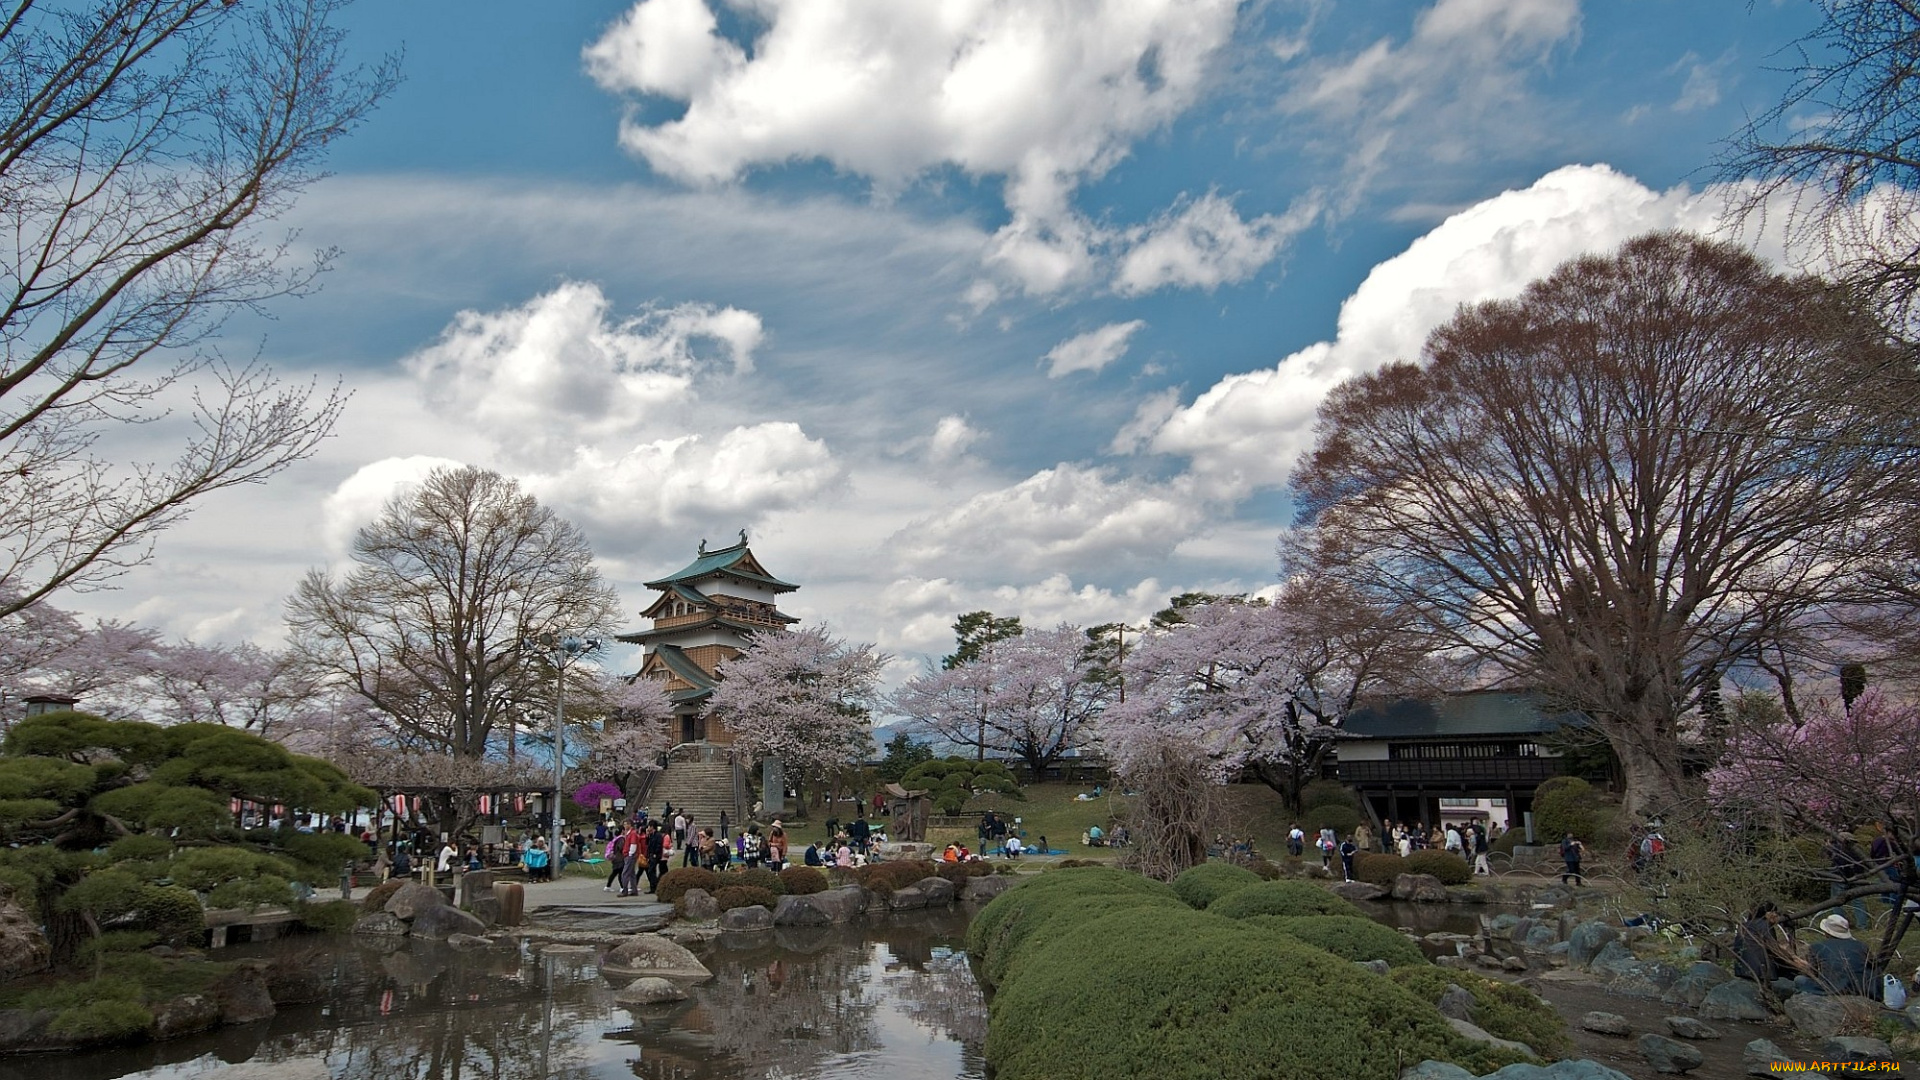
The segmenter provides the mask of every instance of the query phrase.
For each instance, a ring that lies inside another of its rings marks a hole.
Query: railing
[[[1518,785],[1536,785],[1563,772],[1563,762],[1554,758],[1496,758],[1439,760],[1341,761],[1338,767],[1338,777],[1342,783],[1364,786],[1396,786],[1459,787]]]

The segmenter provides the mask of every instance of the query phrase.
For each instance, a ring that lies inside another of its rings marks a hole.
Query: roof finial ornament
[[[739,532],[740,543],[744,546],[748,543],[748,531],[743,527]]]
[[[703,537],[699,543],[697,553],[699,556],[703,556],[707,554],[707,541]]]

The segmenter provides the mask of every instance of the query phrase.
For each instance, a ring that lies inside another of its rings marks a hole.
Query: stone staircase
[[[647,796],[647,810],[657,818],[669,802],[678,811],[684,809],[690,812],[699,828],[718,828],[721,811],[725,809],[732,827],[743,823],[741,809],[735,806],[733,794],[733,765],[728,761],[675,760],[673,755],[663,770],[656,776]]]

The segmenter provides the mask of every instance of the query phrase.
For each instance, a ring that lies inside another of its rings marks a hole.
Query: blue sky
[[[1045,624],[1142,618],[1180,590],[1271,587],[1290,464],[1310,442],[1314,404],[1338,379],[1405,357],[1461,302],[1511,294],[1561,261],[1657,227],[1718,227],[1717,144],[1781,94],[1788,45],[1814,23],[1812,3],[1496,0],[1393,3],[1029,0],[586,0],[537,6],[450,0],[367,0],[344,16],[354,47],[369,58],[404,48],[406,82],[331,159],[332,172],[287,217],[303,243],[342,251],[322,293],[228,328],[235,352],[259,347],[289,375],[342,381],[355,394],[338,439],[272,485],[212,501],[117,591],[68,601],[200,639],[278,638],[279,602],[308,567],[330,564],[387,493],[441,460],[505,470],[585,527],[631,611],[647,606],[641,583],[745,527],[771,570],[803,585],[791,609],[909,659],[945,651],[954,614],[982,607]]]

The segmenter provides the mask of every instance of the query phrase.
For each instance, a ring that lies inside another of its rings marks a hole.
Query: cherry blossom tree
[[[821,780],[867,756],[871,746],[869,713],[878,702],[880,676],[890,657],[875,652],[872,644],[850,644],[821,626],[754,636],[748,652],[724,664],[709,706],[735,734],[735,752],[751,760],[774,755],[783,760],[789,777]]]
[[[663,756],[671,745],[668,728],[672,707],[663,683],[655,680],[604,675],[597,704],[601,714],[583,738],[586,754],[575,771],[597,780],[610,780],[631,795],[642,774],[661,770]]]
[[[1116,685],[1100,673],[1087,636],[1078,628],[1064,624],[1052,630],[1030,629],[978,645],[969,661],[915,677],[888,699],[893,710],[909,718],[920,730],[953,743],[1021,758],[1036,777],[1071,750],[1086,744],[1091,726],[1116,693]]]

